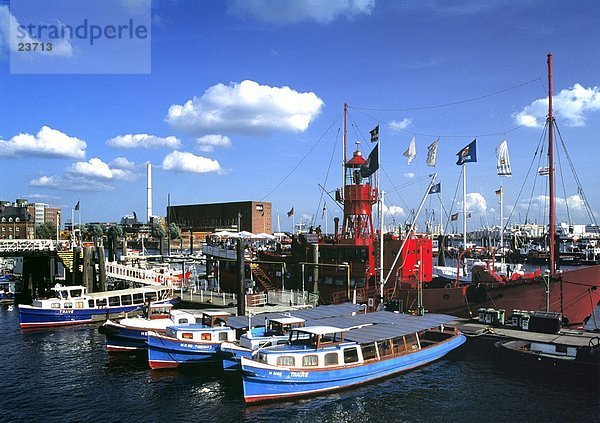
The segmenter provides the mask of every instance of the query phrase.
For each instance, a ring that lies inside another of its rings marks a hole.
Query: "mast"
[[[554,121],[553,114],[553,95],[552,72],[552,53],[549,53],[547,62],[548,66],[548,96],[549,100],[548,123],[549,132],[548,139],[548,156],[549,178],[549,194],[550,198],[549,211],[549,234],[550,260],[549,265],[550,275],[556,272],[555,242],[555,196],[554,175],[553,130],[553,125]]]
[[[467,186],[466,181],[466,165],[467,164],[463,163],[463,217],[463,249],[466,250],[467,248],[467,216],[466,195]]]
[[[383,305],[384,301],[384,286],[385,282],[384,277],[384,237],[383,233],[384,227],[384,208],[383,210],[384,202],[384,198],[385,194],[383,190],[380,193],[380,235],[379,242],[380,240],[379,251],[380,273],[379,277],[380,287],[380,304]]]
[[[504,242],[504,226],[503,222],[504,220],[503,213],[504,201],[503,199],[504,195],[503,191],[503,187],[501,184],[500,191],[500,247],[501,259],[501,263],[504,263],[505,259],[503,252]]]
[[[346,161],[346,153],[347,131],[347,103],[344,103],[343,118],[343,131],[342,154],[342,175],[341,196],[340,200],[344,201],[343,200],[345,182],[346,174],[345,176],[346,170],[345,171]]]

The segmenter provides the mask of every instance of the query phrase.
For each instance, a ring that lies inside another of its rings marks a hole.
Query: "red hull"
[[[154,370],[167,369],[174,369],[178,367],[179,363],[175,362],[171,362],[153,361],[149,361],[149,367]]]

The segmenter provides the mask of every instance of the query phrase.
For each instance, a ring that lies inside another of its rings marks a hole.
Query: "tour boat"
[[[182,364],[192,364],[216,362],[221,358],[217,355],[221,343],[226,341],[231,342],[235,340],[235,330],[225,325],[230,314],[226,312],[216,311],[202,311],[202,324],[175,325],[167,327],[164,335],[153,331],[148,331],[148,359],[149,365],[152,369],[175,368]]]
[[[58,284],[50,290],[55,294],[54,298],[36,300],[30,305],[19,304],[19,319],[21,328],[30,328],[60,326],[87,323],[106,320],[111,317],[116,317],[137,310],[142,310],[144,306],[148,304],[152,306],[168,304],[174,301],[172,287],[148,287],[92,293],[88,293],[85,286],[63,286]]]
[[[433,362],[463,344],[466,339],[456,328],[442,324],[431,327],[431,320],[423,319],[419,316],[414,316],[412,321],[407,321],[403,324],[384,323],[370,324],[349,330],[332,326],[316,326],[296,328],[291,331],[288,344],[259,349],[251,358],[241,357],[244,398],[246,402],[255,402],[286,399],[308,396],[349,388],[400,373]]]

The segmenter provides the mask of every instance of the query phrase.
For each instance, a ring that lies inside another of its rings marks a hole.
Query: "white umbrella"
[[[276,237],[272,235],[265,233],[259,233],[254,236],[254,238],[259,239],[265,239],[272,240],[276,239]]]
[[[212,236],[216,236],[222,238],[222,237],[231,238],[236,238],[240,237],[239,234],[227,231],[224,230],[224,231],[215,232],[210,235]]]

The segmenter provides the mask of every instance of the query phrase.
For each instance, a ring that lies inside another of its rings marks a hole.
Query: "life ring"
[[[451,283],[447,283],[445,286],[446,289],[452,288],[452,284]]]

